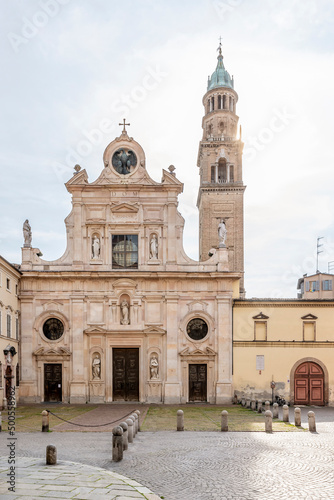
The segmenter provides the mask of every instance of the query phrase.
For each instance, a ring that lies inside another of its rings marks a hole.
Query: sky
[[[66,247],[65,218],[71,210],[71,199],[64,185],[72,176],[76,162],[87,170],[90,183],[96,179],[103,168],[102,158],[105,147],[120,134],[123,117],[130,123],[129,134],[145,149],[147,170],[154,180],[161,181],[162,169],[175,165],[177,178],[185,184],[178,208],[185,219],[184,248],[190,257],[198,260],[198,212],[196,206],[199,183],[197,158],[203,112],[202,98],[206,91],[207,77],[215,70],[218,44],[221,35],[225,67],[234,78],[239,99],[237,108],[244,144],[243,174],[245,185],[245,282],[247,297],[296,297],[298,277],[316,272],[317,237],[323,237],[318,269],[327,271],[329,262],[334,261],[334,221],[333,198],[334,174],[333,131],[334,47],[334,2],[330,0],[216,0],[179,1],[145,0],[119,2],[115,0],[0,0],[1,13],[0,145],[0,254],[11,262],[21,263],[22,225],[29,218],[33,235],[33,246],[43,251],[43,260],[59,259]]]

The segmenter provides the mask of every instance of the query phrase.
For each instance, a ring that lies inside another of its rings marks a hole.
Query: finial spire
[[[223,55],[222,54],[222,45],[221,40],[222,42],[222,38],[220,35],[219,40],[219,46],[217,50],[219,51],[219,56]]]
[[[129,126],[131,125],[129,123],[125,123],[126,121],[124,117],[123,122],[124,123],[119,123],[120,126],[124,125],[123,126],[122,134],[127,133],[126,130],[126,128],[124,127]]]

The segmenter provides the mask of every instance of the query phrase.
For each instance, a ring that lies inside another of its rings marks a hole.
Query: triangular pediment
[[[88,184],[88,177],[87,173],[85,169],[84,169],[82,170],[81,170],[72,177],[65,185],[67,188],[67,190],[70,186],[77,185],[84,185]]]
[[[183,190],[183,183],[178,180],[175,175],[172,174],[163,169],[162,182],[164,184],[176,185],[177,186],[180,188],[180,192],[184,191]]]
[[[68,356],[72,355],[69,349],[64,347],[52,348],[54,347],[50,348],[41,347],[36,350],[33,353],[34,356],[47,356],[52,357],[57,356],[59,357]]]
[[[190,351],[189,347],[186,347],[185,349],[180,352],[180,356],[189,356],[194,357],[198,356],[199,357],[216,356],[217,353],[213,350],[211,348],[207,347],[203,350],[197,348],[192,351]]]
[[[206,311],[208,306],[207,302],[196,300],[189,303],[188,306],[189,311]]]
[[[143,333],[146,335],[165,335],[167,331],[159,327],[155,326],[151,326],[143,330]]]
[[[88,334],[93,333],[103,334],[107,333],[107,330],[101,327],[97,326],[92,326],[84,330],[84,333]]]
[[[111,207],[111,211],[115,213],[138,213],[139,209],[137,204],[121,203],[117,203],[119,204],[116,204]]]
[[[306,320],[314,320],[318,319],[318,317],[310,313],[302,317],[301,318],[301,319]]]
[[[260,319],[262,320],[269,319],[269,316],[267,316],[261,312],[257,315],[252,317],[254,318],[253,319],[257,320]]]

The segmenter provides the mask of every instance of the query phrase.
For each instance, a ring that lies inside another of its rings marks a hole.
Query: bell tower
[[[240,136],[237,140],[238,117],[236,113],[236,106],[238,99],[238,95],[234,89],[234,80],[226,70],[223,61],[221,42],[218,49],[218,61],[216,69],[208,80],[207,91],[203,98],[204,116],[202,121],[203,135],[199,145],[198,162],[200,173],[200,184],[197,205],[199,209],[199,238],[200,260],[206,260],[209,256],[210,249],[218,247],[218,226],[222,218],[227,228],[226,246],[228,251],[229,271],[242,273],[240,285],[240,296],[245,297],[243,273],[244,273],[243,200],[245,187],[242,180],[242,159],[243,143]]]

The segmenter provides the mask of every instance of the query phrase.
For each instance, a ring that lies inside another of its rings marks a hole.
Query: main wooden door
[[[113,401],[139,401],[139,348],[113,348]]]
[[[200,402],[207,401],[207,364],[189,364],[189,401],[194,402]]]
[[[44,364],[44,401],[49,402],[62,402],[62,364]]]
[[[324,374],[322,368],[317,364],[313,362],[305,362],[298,366],[295,372],[295,397],[294,404],[317,405],[321,406],[324,405]]]

